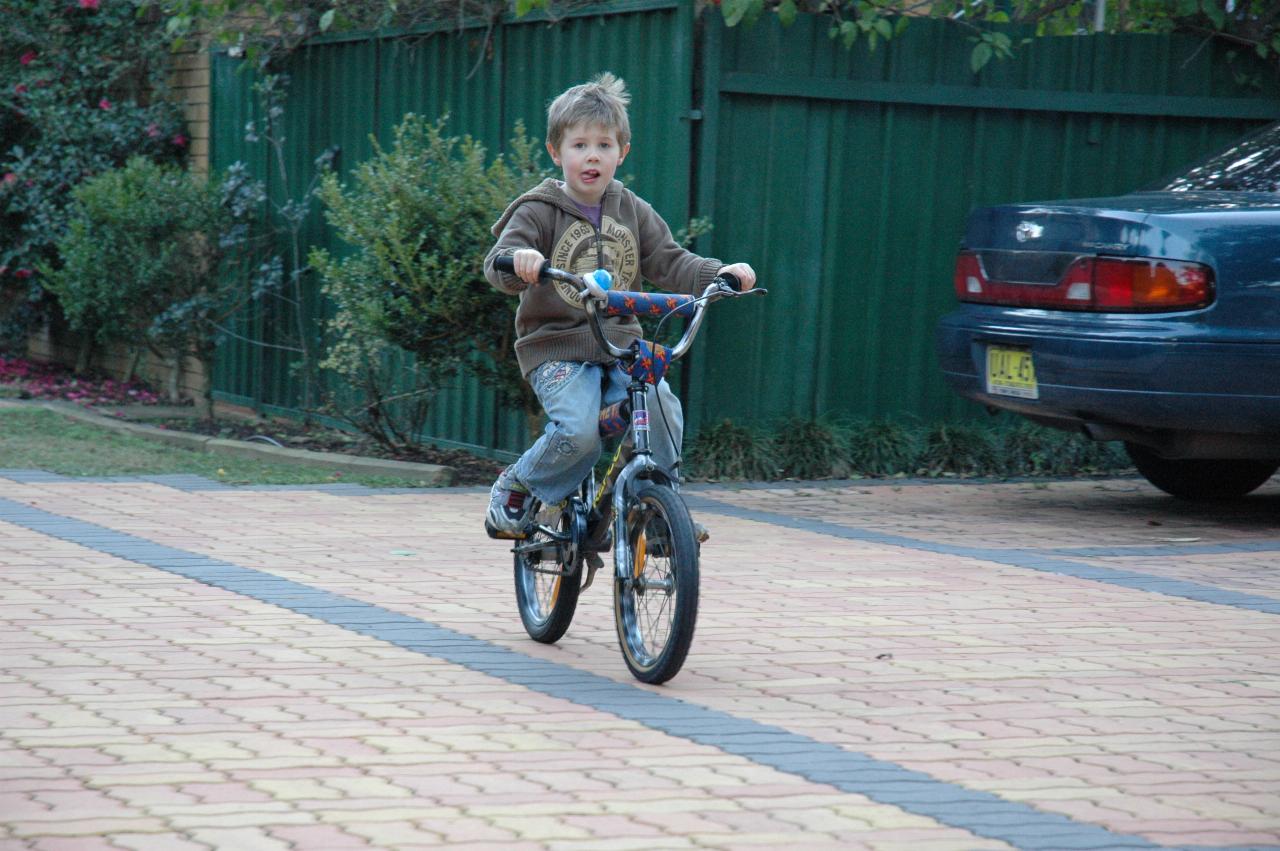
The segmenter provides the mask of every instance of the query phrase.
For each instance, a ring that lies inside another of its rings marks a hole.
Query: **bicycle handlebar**
[[[632,350],[616,347],[605,337],[597,307],[603,307],[606,316],[635,315],[663,316],[673,313],[691,319],[679,342],[669,350],[671,361],[680,358],[688,351],[699,330],[707,304],[722,298],[767,293],[766,289],[758,288],[742,292],[740,280],[730,272],[717,275],[699,297],[602,289],[592,277],[585,278],[552,266],[550,260],[544,260],[539,272],[539,279],[561,281],[572,285],[583,300],[593,334],[601,348],[612,357],[628,360],[633,356]],[[514,275],[514,259],[510,254],[494,258],[494,269]]]

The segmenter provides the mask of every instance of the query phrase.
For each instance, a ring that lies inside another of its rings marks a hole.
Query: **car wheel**
[[[1225,499],[1243,496],[1260,487],[1280,468],[1280,461],[1245,459],[1167,459],[1142,446],[1126,442],[1126,451],[1139,473],[1153,485],[1172,496],[1188,500],[1204,500]]]

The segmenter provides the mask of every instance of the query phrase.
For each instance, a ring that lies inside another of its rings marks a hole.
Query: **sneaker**
[[[536,501],[527,488],[516,479],[513,470],[514,465],[506,468],[499,476],[492,487],[485,523],[486,532],[492,538],[518,539],[525,537],[525,528],[529,520]]]

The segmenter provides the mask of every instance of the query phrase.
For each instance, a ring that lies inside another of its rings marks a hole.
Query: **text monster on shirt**
[[[605,264],[614,276],[613,288],[621,290],[639,290],[639,261],[638,244],[633,233],[610,217],[603,216],[600,231]],[[580,275],[593,271],[598,267],[594,228],[588,222],[579,220],[567,228],[556,244],[550,256],[552,266]],[[572,285],[555,280],[556,290],[566,303],[581,308],[582,300]]]

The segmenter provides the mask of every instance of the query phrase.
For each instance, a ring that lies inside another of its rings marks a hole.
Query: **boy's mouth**
[[[599,172],[595,170],[589,170],[584,172],[583,172],[581,176],[584,181],[592,181],[596,179],[600,176]]]

